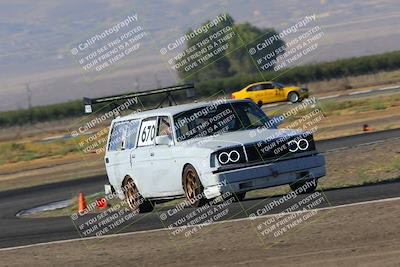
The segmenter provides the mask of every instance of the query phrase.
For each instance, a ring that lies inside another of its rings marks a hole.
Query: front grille
[[[288,136],[276,139],[269,141],[262,141],[252,144],[245,145],[248,161],[249,162],[270,161],[276,159],[293,156],[291,155],[295,154],[302,153],[315,150],[315,145],[312,134],[307,134],[303,135],[293,136]],[[306,143],[303,139],[307,140],[309,146],[306,146]]]

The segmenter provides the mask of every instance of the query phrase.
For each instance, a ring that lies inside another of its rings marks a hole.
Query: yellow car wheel
[[[294,92],[290,92],[288,95],[288,101],[292,102],[290,103],[295,103],[299,101],[299,97],[298,93]]]

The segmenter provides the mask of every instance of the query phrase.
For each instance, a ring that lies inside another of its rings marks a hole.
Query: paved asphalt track
[[[49,241],[68,239],[81,237],[69,217],[47,218],[34,219],[18,218],[14,216],[20,210],[34,207],[55,201],[67,199],[76,196],[79,191],[88,194],[101,191],[106,180],[104,175],[84,179],[32,187],[33,188],[19,189],[0,192],[0,248],[31,244]],[[324,191],[327,201],[324,205],[338,205],[358,202],[400,196],[400,182],[393,182],[374,185]],[[390,138],[400,138],[400,129],[379,132],[375,132],[321,141],[317,142],[318,149],[322,152],[377,142]],[[127,232],[162,228],[174,222],[177,218],[169,218],[165,221],[161,221],[158,213],[149,213],[136,216],[133,223],[123,230]],[[238,218],[245,217],[270,202],[275,198],[259,198],[257,199],[247,199],[240,203],[234,203],[229,206],[229,214],[223,218]],[[179,215],[187,214],[195,210],[191,208],[185,208]],[[285,208],[281,207],[272,211],[277,213]]]

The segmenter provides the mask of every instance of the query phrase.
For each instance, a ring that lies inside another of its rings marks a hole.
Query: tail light
[[[231,99],[235,99],[235,97],[233,93],[231,96]]]

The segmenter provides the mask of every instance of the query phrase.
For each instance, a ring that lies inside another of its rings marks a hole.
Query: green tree
[[[235,50],[227,55],[230,65],[230,72],[234,74],[254,73],[258,71],[265,71],[272,70],[275,65],[275,61],[278,56],[284,53],[284,49],[278,49],[285,46],[284,40],[279,39],[273,42],[261,50],[257,50],[256,48],[258,44],[264,40],[267,40],[274,35],[278,36],[278,34],[273,28],[266,28],[262,29],[254,26],[248,23],[241,24],[234,25],[235,31],[239,37],[232,40]],[[248,53],[251,48],[256,49],[257,53],[252,56]],[[257,64],[257,59],[261,59],[268,56],[268,60],[264,60],[261,64]]]
[[[211,27],[205,33],[205,31],[186,41],[185,46],[184,54],[180,59],[176,60],[177,65],[184,66],[177,69],[179,77],[183,80],[195,82],[234,76],[240,74],[254,73],[258,71],[265,71],[273,69],[276,57],[284,52],[284,50],[276,51],[278,48],[286,46],[284,41],[278,38],[274,42],[263,49],[258,51],[255,55],[251,56],[248,50],[251,48],[255,48],[257,44],[277,34],[275,30],[271,28],[259,28],[247,23],[237,24],[229,14],[225,14],[227,19]],[[213,47],[201,56],[215,52],[224,47],[228,47],[204,61],[198,58],[193,59],[193,53],[191,48],[195,48],[195,51],[200,51],[206,47]],[[266,55],[270,55],[268,61],[263,61],[262,65],[256,63],[257,59],[261,58]],[[200,28],[209,26],[210,21],[206,21]],[[190,28],[186,34],[189,35],[194,32]],[[193,67],[185,69],[184,67],[192,64]],[[232,38],[223,39],[230,34]],[[219,39],[214,36],[219,36]]]

